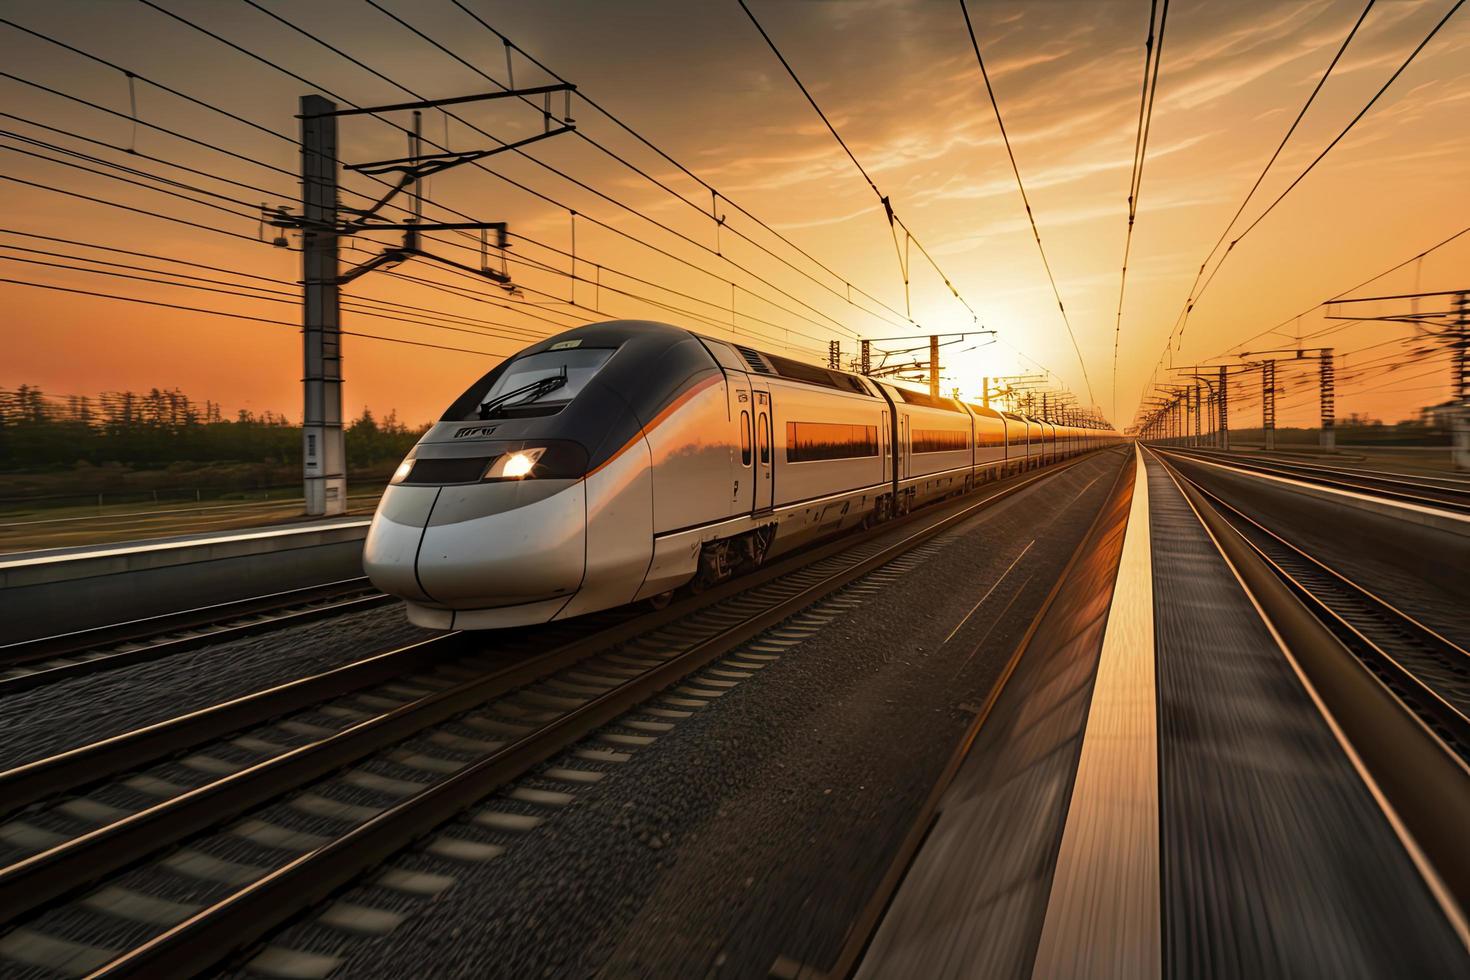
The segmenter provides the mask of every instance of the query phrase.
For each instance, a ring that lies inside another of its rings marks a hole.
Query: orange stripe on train
[[[611,464],[632,448],[636,443],[664,421],[674,412],[703,390],[723,380],[723,375],[718,372],[694,385],[678,396],[605,461],[586,474],[586,479]]]

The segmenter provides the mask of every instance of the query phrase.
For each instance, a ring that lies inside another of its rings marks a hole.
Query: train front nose
[[[579,588],[585,571],[585,497],[583,481],[540,480],[535,481],[442,487],[434,504],[417,555],[417,581],[430,600],[456,609],[480,609],[568,598]]]
[[[364,569],[376,586],[410,601],[410,618],[424,625],[443,627],[469,625],[461,611],[476,611],[472,619],[484,626],[513,625],[549,620],[580,587],[585,572],[586,506],[582,479],[511,479],[429,484],[428,479],[447,469],[470,467],[472,461],[416,461],[406,482],[388,486],[364,545]]]

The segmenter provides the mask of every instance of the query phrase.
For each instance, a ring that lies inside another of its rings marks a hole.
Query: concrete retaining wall
[[[0,557],[0,644],[362,576],[361,553],[369,522],[361,517],[301,525],[289,525],[102,546],[70,548]]]

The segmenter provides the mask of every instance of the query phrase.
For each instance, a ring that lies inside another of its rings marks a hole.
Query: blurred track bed
[[[46,637],[0,645],[0,697],[96,672],[139,663],[277,629],[289,628],[329,616],[374,608],[398,601],[376,590],[363,577],[246,599]]]
[[[1453,751],[1462,759],[1470,762],[1470,654],[1357,581],[1298,547],[1199,484],[1193,483],[1285,584],[1289,587],[1344,645]]]

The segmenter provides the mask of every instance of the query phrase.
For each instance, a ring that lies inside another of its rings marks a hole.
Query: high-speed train
[[[471,386],[424,435],[395,473],[374,516],[364,549],[365,572],[378,588],[406,599],[411,622],[432,628],[489,629],[558,620],[646,599],[659,600],[680,586],[713,584],[820,536],[894,516],[991,479],[1120,441],[1115,431],[1069,427],[993,410],[762,352],[660,323],[624,320],[588,325],[551,337],[504,361]]]

